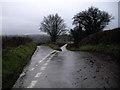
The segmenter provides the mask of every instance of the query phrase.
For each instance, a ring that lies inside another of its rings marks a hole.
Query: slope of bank
[[[3,52],[2,61],[2,88],[12,88],[12,87],[17,79],[18,79],[19,75],[22,71],[24,67],[28,62],[29,61],[31,56],[35,50],[36,48],[36,44],[32,42],[30,42],[22,45],[20,45],[16,47],[8,47],[3,49],[2,54]]]
[[[98,32],[91,35],[90,35],[82,40],[80,41],[79,46],[78,48],[75,48],[73,44],[69,44],[67,45],[67,49],[74,51],[79,50],[83,50],[87,51],[98,52],[104,54],[111,55],[109,56],[114,57],[118,60],[115,61],[120,62],[119,60],[120,56],[119,57],[120,53],[120,38],[119,40],[120,32],[120,28],[116,28],[116,29],[104,31]]]

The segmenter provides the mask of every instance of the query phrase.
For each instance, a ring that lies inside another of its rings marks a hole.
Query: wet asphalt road
[[[31,60],[28,65],[24,68],[23,72],[15,84],[13,88],[120,88],[120,82],[119,71],[120,73],[119,67],[115,64],[114,63],[102,60],[96,56],[93,55],[87,52],[78,51],[74,51],[76,52],[66,50],[65,46],[62,47],[62,52],[56,51],[57,50],[52,50],[51,48],[43,46],[38,46],[36,51],[32,57]]]

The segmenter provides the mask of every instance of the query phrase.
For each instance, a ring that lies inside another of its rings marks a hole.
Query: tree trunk
[[[57,39],[56,36],[51,36],[51,42],[55,43]]]

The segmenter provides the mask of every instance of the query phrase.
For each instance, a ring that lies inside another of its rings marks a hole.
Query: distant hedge
[[[120,34],[120,28],[116,28],[116,29],[104,31],[101,31],[88,36],[88,37],[85,38],[81,40],[82,41],[78,44],[81,45],[89,45],[87,44],[92,45],[96,45],[101,43],[102,44],[108,45],[111,44],[120,44],[120,38],[119,40]]]
[[[23,37],[15,36],[3,36],[2,39],[2,48],[11,47],[16,47],[20,45],[23,45],[29,42],[33,42],[31,41],[33,40],[27,37]]]

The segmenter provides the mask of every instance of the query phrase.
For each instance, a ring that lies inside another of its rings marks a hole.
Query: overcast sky
[[[106,29],[110,29],[118,27],[118,3],[116,2],[82,2],[79,0],[39,0],[39,3],[38,1],[36,2],[2,2],[2,14],[0,14],[0,21],[2,16],[2,32],[4,35],[15,34],[23,34],[36,33],[40,33],[39,31],[40,23],[43,19],[43,17],[49,15],[49,14],[53,14],[58,13],[64,20],[68,28],[73,28],[72,21],[73,21],[72,18],[75,14],[84,10],[87,9],[92,6],[99,8],[100,10],[108,12],[110,15],[114,16],[115,19],[111,21],[111,22],[106,28]],[[1,5],[0,3],[0,7],[1,9]]]

